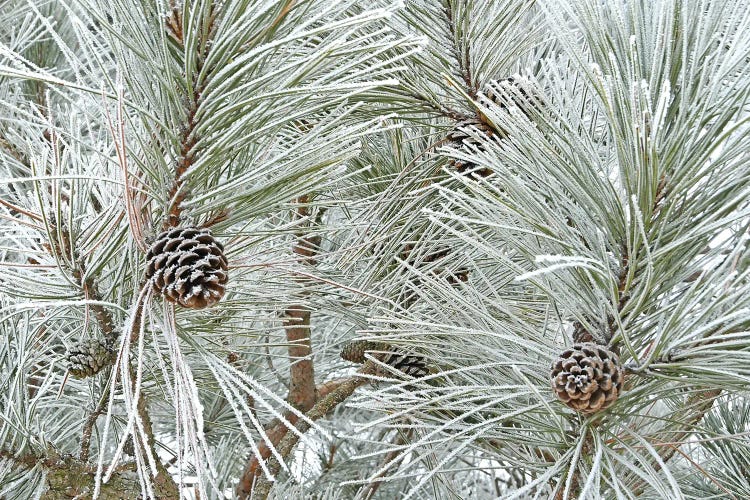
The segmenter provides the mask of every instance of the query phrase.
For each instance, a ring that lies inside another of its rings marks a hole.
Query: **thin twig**
[[[399,432],[393,441],[394,449],[387,454],[383,459],[381,468],[385,467],[383,471],[374,478],[367,487],[367,490],[364,496],[366,500],[373,498],[376,492],[384,482],[384,478],[391,468],[395,465],[394,461],[402,451],[401,446],[407,442],[410,439],[413,432],[413,428],[409,428],[403,433]]]
[[[253,486],[262,472],[261,465],[261,461],[268,460],[272,453],[271,446],[276,447],[289,430],[289,425],[295,425],[298,419],[297,415],[291,412],[287,412],[284,416],[284,420],[276,419],[272,420],[266,427],[265,438],[259,440],[257,444],[258,454],[251,456],[245,469],[238,485],[238,494],[242,498],[247,498],[252,494]],[[330,393],[337,389],[343,384],[350,380],[348,377],[327,382],[316,388],[316,392],[320,399],[327,397]]]
[[[661,464],[666,464],[678,451],[679,447],[686,442],[689,437],[693,434],[695,427],[701,422],[705,415],[712,407],[714,402],[722,393],[722,389],[714,389],[695,393],[688,397],[685,404],[686,414],[679,425],[684,429],[676,433],[670,440],[670,446],[659,446],[658,453],[662,463],[654,462],[652,465],[656,472],[663,468]],[[638,496],[644,491],[647,485],[643,480],[639,478],[632,490]]]
[[[199,138],[197,134],[198,122],[196,116],[209,78],[198,79],[203,70],[203,65],[209,55],[211,44],[209,43],[213,37],[217,28],[216,23],[216,13],[211,2],[211,10],[208,15],[208,24],[203,34],[204,38],[204,43],[198,45],[204,50],[198,52],[196,59],[196,67],[192,77],[192,93],[188,96],[185,109],[186,118],[179,136],[179,150],[175,169],[173,182],[169,192],[169,205],[167,209],[167,214],[162,226],[162,231],[180,224],[182,210],[181,205],[187,196],[185,189],[185,174],[196,161],[198,152],[196,146]],[[179,12],[175,5],[166,20],[166,29],[184,50],[183,37]]]
[[[451,3],[447,1],[444,10],[446,15],[446,19],[451,39],[454,56],[459,66],[461,76],[464,81],[468,95],[473,98],[476,97],[478,89],[473,79],[470,54],[468,43],[464,48],[462,53],[457,43],[458,38],[456,32],[454,15]]]
[[[79,458],[82,462],[87,462],[89,458],[91,437],[98,417],[104,413],[108,403],[109,399],[107,395],[103,394],[96,408],[90,413],[85,422],[83,428],[81,442],[81,448]]]

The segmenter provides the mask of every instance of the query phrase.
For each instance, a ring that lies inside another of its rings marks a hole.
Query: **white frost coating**
[[[577,267],[587,269],[595,272],[601,276],[606,278],[606,274],[600,262],[594,259],[578,256],[546,255],[538,255],[535,260],[538,263],[552,263],[552,265],[522,274],[513,279],[517,282],[525,281],[535,277],[557,271],[557,270]]]
[[[662,84],[659,96],[653,116],[652,121],[652,128],[651,132],[652,136],[655,136],[656,132],[664,126],[664,122],[670,102],[672,97],[671,92],[671,88],[668,80],[665,80]]]

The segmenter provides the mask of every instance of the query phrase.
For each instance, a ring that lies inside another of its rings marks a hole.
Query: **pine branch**
[[[208,15],[208,21],[201,49],[196,56],[196,68],[192,75],[192,92],[187,96],[184,109],[186,116],[179,135],[179,151],[172,185],[169,191],[169,205],[166,218],[162,227],[162,231],[180,224],[182,210],[181,205],[188,195],[184,190],[185,174],[196,161],[198,152],[195,147],[199,139],[196,130],[199,124],[196,117],[202,98],[203,93],[208,83],[208,78],[200,79],[204,63],[209,55],[212,39],[217,28],[216,21],[217,14],[214,10],[215,4],[210,2],[210,11]],[[185,50],[181,16],[178,9],[173,4],[171,13],[166,20],[167,30],[183,51]]]
[[[254,487],[262,473],[261,462],[269,459],[272,454],[271,447],[277,447],[281,441],[287,434],[289,430],[289,424],[295,425],[299,418],[295,413],[287,412],[284,416],[284,422],[276,418],[266,426],[266,437],[256,444],[260,454],[251,456],[244,470],[239,482],[237,489],[237,494],[242,498],[247,498],[252,496]],[[317,387],[315,391],[320,401],[325,398],[345,384],[350,382],[351,378],[343,378],[327,382]]]
[[[456,32],[453,6],[450,0],[446,0],[445,11],[448,26],[453,44],[453,54],[459,66],[461,75],[464,81],[468,95],[474,99],[477,95],[478,89],[473,77],[468,40],[462,52],[458,44],[458,37]]]
[[[94,491],[97,467],[84,461],[78,460],[69,455],[61,455],[49,449],[43,458],[32,454],[19,456],[9,452],[0,450],[0,460],[6,460],[25,470],[41,467],[45,471],[47,488],[43,498],[51,500],[68,500],[72,498],[91,498]],[[119,500],[123,498],[138,498],[141,493],[141,485],[135,470],[135,463],[129,463],[118,466],[108,483],[102,483],[98,500]],[[179,498],[179,493],[174,482],[167,481],[160,475],[155,482],[154,492],[158,500],[168,500]]]
[[[272,454],[272,447],[276,447],[287,434],[289,430],[288,424],[283,423],[275,419],[269,425],[265,433],[266,437],[258,442],[257,446],[259,453],[256,455],[252,455],[241,477],[237,487],[237,494],[240,499],[252,498],[256,484],[263,473],[261,467],[261,462],[269,459]],[[296,425],[298,418],[295,414],[288,412],[284,417],[289,424]]]
[[[385,477],[393,466],[396,465],[394,461],[402,452],[401,446],[405,444],[410,439],[414,429],[409,427],[404,433],[399,432],[393,441],[393,445],[395,449],[386,454],[382,460],[382,464],[378,469],[385,469],[370,482],[364,495],[364,499],[367,500],[372,499],[377,491],[383,483]]]
[[[679,423],[682,430],[673,435],[668,443],[654,443],[661,462],[654,460],[651,465],[656,472],[662,469],[662,464],[666,464],[676,455],[681,445],[687,441],[694,432],[695,427],[702,421],[705,416],[711,409],[716,400],[722,393],[722,389],[712,389],[695,393],[688,397],[685,404],[686,413]],[[640,496],[648,486],[647,482],[643,478],[639,478],[631,489],[636,496]]]
[[[92,433],[99,416],[100,416],[105,412],[108,401],[107,395],[103,394],[95,409],[91,412],[84,423],[82,432],[81,443],[81,448],[79,456],[79,460],[83,462],[87,462],[89,458]]]
[[[352,395],[357,388],[366,383],[368,379],[358,376],[354,376],[324,398],[319,400],[306,415],[309,420],[315,421],[325,416]],[[281,457],[287,457],[299,441],[300,436],[296,433],[287,433],[276,448]],[[264,500],[268,497],[273,483],[267,477],[261,476],[252,490],[253,498]],[[276,457],[271,457],[267,464],[270,473],[275,477],[278,473],[281,466]],[[301,433],[306,432],[311,426],[307,420],[298,420],[294,427]],[[374,372],[375,366],[368,361],[359,374],[370,374]],[[243,499],[248,496],[239,495]]]
[[[152,455],[156,460],[157,475],[154,479],[154,485],[158,491],[165,491],[166,494],[165,499],[180,498],[180,491],[178,486],[163,464],[156,451],[152,422],[147,409],[147,402],[145,394],[141,390],[140,397],[137,403],[137,412],[142,422],[147,442],[142,444],[150,449]],[[131,380],[136,381],[134,368],[133,370],[132,364],[129,368],[131,372]]]

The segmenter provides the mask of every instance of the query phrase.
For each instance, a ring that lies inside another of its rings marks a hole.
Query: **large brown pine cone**
[[[624,375],[617,355],[603,346],[592,343],[579,343],[565,350],[553,364],[550,376],[552,386],[558,398],[568,406],[583,414],[593,414],[606,408],[615,402],[618,397],[622,387]]]
[[[345,345],[341,352],[341,357],[348,361],[361,364],[366,362],[365,353],[371,351],[374,356],[377,360],[398,370],[410,376],[417,378],[422,377],[428,374],[429,370],[424,359],[420,356],[406,355],[398,352],[386,344],[381,342],[361,340],[357,340],[349,342]],[[381,376],[387,376],[387,374],[379,370],[377,374]]]
[[[114,358],[114,353],[105,342],[95,339],[87,339],[78,342],[69,348],[66,354],[66,358],[68,365],[68,371],[75,377],[80,378],[84,378],[92,376],[96,374],[111,363]]]
[[[214,238],[208,229],[189,227],[168,230],[160,234],[148,251],[146,278],[150,280],[155,291],[163,295],[166,300],[190,308],[205,308],[213,305],[221,299],[225,292],[225,287],[228,280],[228,265],[222,244]]]

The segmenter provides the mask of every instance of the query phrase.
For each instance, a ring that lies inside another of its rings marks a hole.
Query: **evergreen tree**
[[[0,498],[359,498],[750,498],[750,146],[750,1],[605,0],[6,0],[0,11]]]

